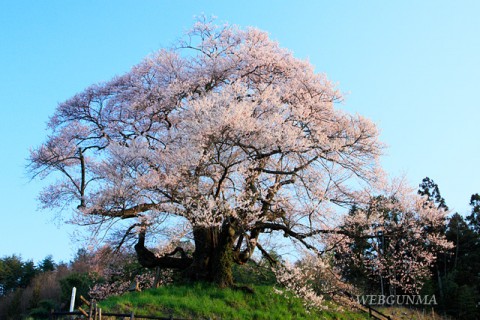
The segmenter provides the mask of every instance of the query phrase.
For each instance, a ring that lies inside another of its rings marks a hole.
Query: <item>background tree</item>
[[[469,224],[469,225],[476,234],[480,234],[480,195],[477,193],[472,195],[470,201],[470,205],[472,208],[471,214],[466,218]]]
[[[39,272],[46,272],[53,271],[56,269],[56,265],[51,255],[49,255],[43,259],[39,264],[38,268]]]
[[[110,231],[110,240],[118,246],[134,241],[139,261],[144,267],[182,268],[192,279],[204,279],[226,287],[232,284],[232,264],[246,264],[257,247],[263,254],[264,234],[278,233],[313,251],[321,234],[333,230],[332,217],[337,214],[335,207],[358,202],[356,190],[376,180],[379,176],[377,159],[382,149],[375,126],[362,116],[347,114],[333,107],[342,96],[323,74],[316,74],[308,62],[298,60],[258,29],[241,30],[228,25],[218,26],[206,20],[197,22],[175,49],[162,50],[147,58],[129,72],[108,82],[92,86],[58,106],[49,123],[51,133],[46,142],[31,152],[31,170],[34,175],[42,177],[55,173],[59,180],[41,192],[40,200],[44,208],[61,207],[77,203],[72,222],[93,227]],[[178,249],[159,257],[147,248],[148,239],[167,238],[174,234],[190,237],[196,245],[192,256]]]
[[[440,300],[443,301],[445,296],[443,280],[447,273],[447,265],[451,254],[450,250],[446,251],[441,251],[437,253],[436,261],[432,266],[432,273],[435,278],[433,281],[436,285],[437,289],[436,292],[438,295]],[[428,177],[425,177],[419,187],[418,194],[426,198],[430,205],[435,205],[439,209],[446,211],[449,210],[445,200],[441,195],[439,187],[433,180]],[[445,238],[446,227],[447,229],[446,216],[443,224],[437,224],[437,230],[431,230]]]
[[[452,254],[452,258],[450,259],[449,270],[453,269],[457,267],[461,258],[464,257],[474,250],[475,236],[474,232],[470,229],[467,223],[463,217],[459,214],[455,212],[449,220],[447,227],[446,236],[448,240],[452,242],[454,246]]]
[[[336,249],[337,245],[333,244],[332,248],[335,252],[334,259],[340,270],[340,273],[345,282],[352,284],[363,293],[368,294],[377,293],[379,286],[378,279],[372,278],[373,273],[366,257],[370,255],[372,251],[371,241],[372,237],[364,235],[369,232],[370,227],[362,221],[356,221],[355,218],[359,213],[360,208],[354,204],[349,212],[348,222],[342,227],[348,231],[348,242],[345,243],[344,249]],[[344,239],[341,238],[337,241],[343,241],[347,239],[345,235]]]
[[[355,280],[355,275],[364,282],[363,289],[370,293],[374,290],[382,295],[412,293],[418,293],[429,278],[431,269],[437,258],[438,253],[451,248],[451,244],[447,242],[441,231],[445,221],[446,210],[438,209],[436,205],[426,197],[416,195],[402,183],[391,186],[388,193],[372,197],[369,203],[363,206],[356,206],[345,219],[342,228],[342,234],[334,234],[329,241],[334,245],[337,263],[347,280]],[[366,282],[364,276],[369,276],[370,281]],[[357,267],[352,268],[352,264]]]
[[[447,226],[446,234],[446,238],[455,245],[450,252],[450,257],[447,261],[445,275],[442,279],[445,293],[444,299],[440,300],[440,307],[447,313],[462,319],[477,319],[480,315],[476,305],[480,299],[480,288],[478,284],[480,281],[478,269],[480,271],[480,249],[478,245],[480,239],[479,234],[475,232],[475,228],[469,224],[464,217],[456,212],[450,219]],[[475,210],[475,205],[472,205],[472,216]]]
[[[30,283],[31,279],[35,276],[36,272],[35,266],[33,261],[22,261],[21,257],[16,255],[7,256],[0,259],[0,296],[4,296],[20,288],[24,288]]]
[[[127,288],[123,291],[109,291],[105,296],[122,293],[127,290],[133,279],[140,275],[147,279],[147,274],[153,281],[154,273],[149,274],[137,264],[134,250],[113,255],[111,248],[103,247],[91,253],[84,249],[79,250],[72,261],[68,263],[55,263],[51,256],[47,256],[35,266],[32,261],[24,261],[18,256],[8,256],[0,259],[1,270],[0,275],[2,287],[8,290],[0,296],[0,319],[22,319],[26,318],[43,319],[48,318],[51,309],[67,311],[70,302],[72,286],[77,287],[77,306],[80,300],[78,298],[80,294],[89,299],[94,297],[92,290],[96,285],[100,285],[110,280],[126,284]],[[111,280],[111,273],[112,264],[117,272],[116,278]],[[11,281],[7,279],[16,279],[16,281]],[[32,268],[35,272],[32,277]]]
[[[44,276],[52,271],[43,272],[41,266],[35,266],[32,260],[23,261],[20,256],[13,255],[4,257],[0,259],[0,319],[20,319],[26,317],[29,309],[37,308],[47,297],[43,291],[49,287],[49,280]],[[49,261],[53,262],[51,256],[44,258],[43,262]],[[45,266],[49,265],[46,262]]]
[[[430,203],[434,203],[437,207],[438,209],[442,209],[446,211],[448,211],[449,210],[445,200],[441,195],[440,192],[438,185],[431,179],[427,177],[422,180],[422,182],[419,186],[418,194],[427,198],[427,199]]]

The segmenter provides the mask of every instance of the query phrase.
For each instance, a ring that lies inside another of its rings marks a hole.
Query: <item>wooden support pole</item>
[[[90,306],[90,302],[81,295],[80,296],[80,300],[85,304],[88,306]]]
[[[78,310],[86,317],[88,317],[88,313],[83,309],[80,307],[78,307]]]
[[[88,320],[91,320],[92,319],[93,311],[93,305],[91,302],[89,306]]]

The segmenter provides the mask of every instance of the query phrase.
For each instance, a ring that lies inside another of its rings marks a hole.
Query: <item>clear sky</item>
[[[301,58],[308,58],[318,72],[325,72],[346,94],[346,101],[338,107],[366,116],[376,122],[382,131],[381,138],[389,147],[383,161],[384,168],[392,175],[405,174],[412,185],[417,186],[426,175],[437,181],[448,206],[464,215],[469,212],[470,194],[480,192],[480,147],[478,130],[480,115],[480,1],[412,1],[326,1],[273,1],[189,1],[51,0],[1,0],[0,5],[0,122],[1,151],[0,162],[0,257],[15,253],[37,262],[51,253],[56,261],[71,259],[79,245],[71,235],[75,229],[56,220],[57,213],[37,210],[36,196],[44,183],[29,180],[25,167],[30,148],[39,145],[47,135],[45,123],[58,104],[91,84],[108,80],[117,74],[122,74],[148,54],[173,43],[192,25],[195,16],[203,13],[242,27],[254,26],[269,32],[272,38]]]

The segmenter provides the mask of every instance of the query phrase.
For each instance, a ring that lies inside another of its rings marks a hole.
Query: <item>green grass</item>
[[[136,292],[110,298],[98,303],[103,312],[110,312],[129,313],[133,311],[136,315],[154,315],[158,316],[193,319],[321,319],[367,319],[368,315],[355,312],[344,312],[305,310],[301,300],[292,296],[286,297],[274,293],[272,287],[267,285],[253,287],[256,293],[250,294],[239,290],[227,289],[220,289],[205,283],[190,285],[171,285],[138,293]]]

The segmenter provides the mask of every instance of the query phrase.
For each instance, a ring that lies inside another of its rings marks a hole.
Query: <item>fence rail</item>
[[[52,310],[50,314],[50,320],[62,319],[66,317],[71,320],[76,319],[102,320],[102,317],[113,317],[116,319],[127,319],[131,320],[136,319],[167,320],[185,320],[187,319],[174,318],[173,316],[167,317],[161,317],[149,315],[137,315],[133,312],[129,313],[110,313],[108,312],[102,313],[102,309],[98,307],[97,303],[93,300],[94,301],[89,301],[82,296],[80,296],[80,300],[88,307],[88,311],[78,307],[78,311],[70,312],[56,312]]]
[[[393,320],[395,319],[390,316],[386,315],[379,311],[379,310],[375,309],[369,305],[359,303],[359,306],[357,306],[357,309],[363,312],[365,312],[369,314],[369,318],[377,320]],[[355,295],[354,295],[347,291],[343,291],[343,294],[348,298],[352,300],[354,300]]]
[[[185,320],[187,319],[174,318],[173,316],[167,317],[162,317],[147,315],[136,315],[132,312],[133,313],[110,313],[104,312],[106,313],[99,312],[96,314],[92,314],[91,317],[89,315],[85,316],[83,312],[79,311],[69,312],[59,312],[51,311],[49,319],[54,320],[61,319],[67,317],[77,319],[85,319],[98,320],[102,320],[102,317],[112,317],[124,319],[141,319],[164,320]]]
[[[379,311],[375,309],[370,306],[366,306],[366,308],[368,308],[369,317],[378,320],[392,320],[394,319],[387,315],[386,315]]]
[[[102,317],[110,317],[133,320],[136,319],[163,320],[185,320],[187,319],[175,318],[173,316],[167,317],[161,317],[149,315],[135,315],[134,312],[128,313],[107,313],[109,312],[102,313],[102,310],[97,305],[95,301],[87,301],[84,297],[80,296],[80,298],[89,308],[88,312],[79,307],[78,308],[79,311],[69,312],[59,312],[51,311],[49,319],[54,320],[61,319],[65,317],[69,317],[69,319],[79,319],[98,320],[102,320]],[[378,310],[368,305],[362,305],[363,308],[358,308],[361,310],[368,313],[370,318],[377,320],[395,320],[390,316],[386,315]]]

